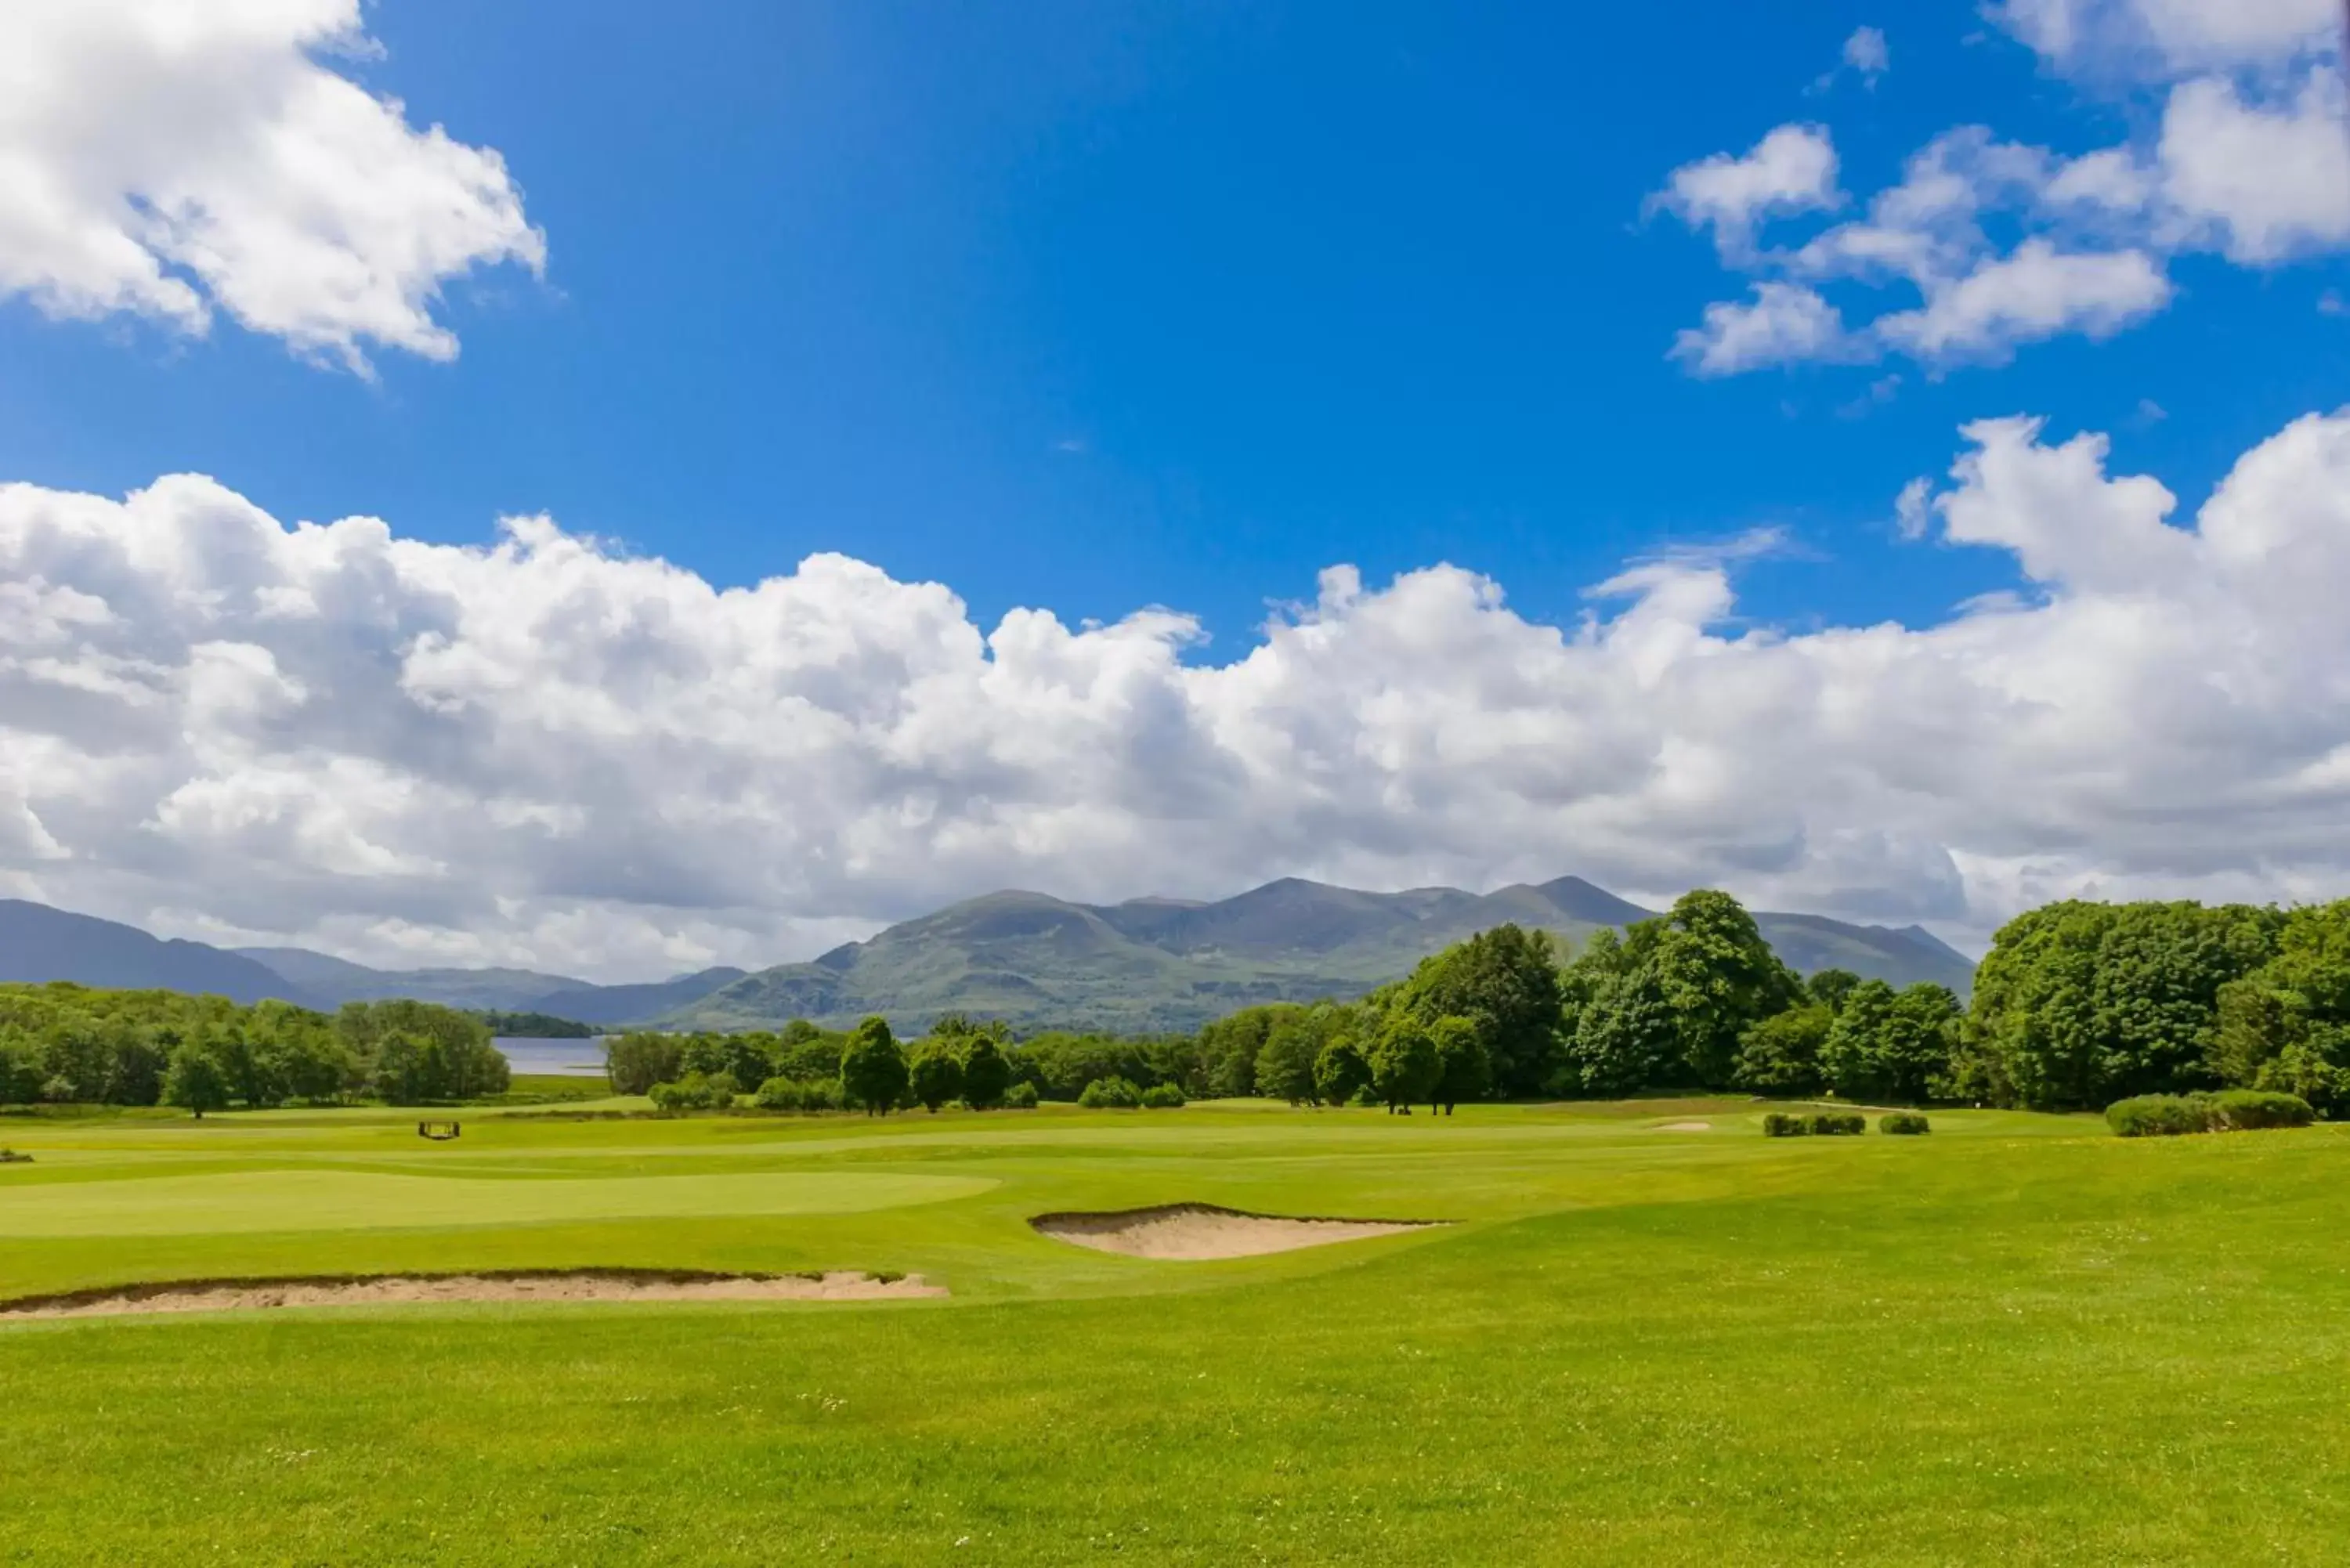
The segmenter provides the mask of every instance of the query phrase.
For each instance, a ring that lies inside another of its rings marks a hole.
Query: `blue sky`
[[[955,587],[983,624],[1017,604],[1102,619],[1159,602],[1202,615],[1222,655],[1247,643],[1269,600],[1310,597],[1316,569],[1353,561],[1373,580],[1441,558],[1495,576],[1527,615],[1572,621],[1585,587],[1659,545],[1784,525],[1794,548],[1742,574],[1744,610],[1764,619],[1926,622],[2014,575],[1998,556],[1902,544],[1888,524],[1902,483],[1948,467],[1964,420],[2024,411],[2113,435],[2120,467],[2152,466],[2190,502],[2286,417],[2338,398],[2348,323],[2316,313],[2338,260],[2250,272],[2206,255],[2178,265],[2178,304],[2116,339],[2026,345],[2006,367],[1814,366],[1701,380],[1666,358],[1675,334],[1729,288],[1703,239],[1642,204],[1671,169],[1795,120],[1830,127],[1853,190],[1876,189],[1937,131],[1970,120],[2066,152],[2117,140],[2147,106],[2064,79],[1968,5],[1581,7],[1375,4],[683,5],[650,22],[639,6],[498,7],[402,0],[367,14],[384,55],[357,73],[426,122],[504,153],[549,245],[544,282],[509,265],[452,283],[442,317],[463,341],[454,364],[380,354],[376,383],[305,364],[276,339],[224,326],[198,342],[124,322],[56,325],[20,302],[0,312],[0,473],[114,493],[179,468],[215,474],[285,518],[372,513],[424,539],[484,540],[501,513],[541,511],[729,583],[751,582],[827,548]],[[1811,91],[1856,26],[1889,22],[1890,67],[1872,89],[1852,72]]]
[[[1766,906],[1928,924],[1964,944],[2054,896],[2308,898],[2350,894],[2350,151],[2334,0],[1993,0],[1989,5],[910,4],[461,5],[444,0],[270,0],[193,12],[163,0],[33,0],[0,15],[0,890],[217,940],[297,941],[378,962],[525,962],[609,979],[800,956],[951,899],[1012,884],[1089,898],[1227,894],[1283,873],[1381,888],[1583,875],[1642,898],[1718,884]]]

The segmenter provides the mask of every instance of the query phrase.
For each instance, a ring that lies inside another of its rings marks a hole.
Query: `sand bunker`
[[[856,1301],[942,1297],[949,1293],[913,1274],[885,1279],[862,1272],[837,1272],[816,1275],[733,1275],[663,1271],[595,1270],[591,1271],[490,1272],[444,1275],[200,1281],[133,1285],[22,1299],[0,1304],[0,1320],[243,1310],[455,1303],[568,1302]]]
[[[1201,1261],[1254,1256],[1422,1229],[1443,1221],[1351,1220],[1257,1215],[1203,1204],[1189,1203],[1116,1212],[1045,1214],[1031,1220],[1032,1226],[1045,1235],[1096,1250],[1155,1260]]]
[[[1711,1130],[1711,1123],[1700,1120],[1673,1122],[1660,1125],[1652,1129],[1669,1132],[1692,1132]]]

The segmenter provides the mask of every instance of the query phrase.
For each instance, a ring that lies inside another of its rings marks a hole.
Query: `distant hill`
[[[1081,905],[1025,890],[991,894],[891,928],[806,962],[779,966],[749,975],[658,1017],[664,1028],[771,1028],[796,1016],[838,1027],[873,1012],[917,1032],[950,1011],[1004,1020],[1022,1031],[1050,1027],[1139,1032],[1186,1030],[1247,1003],[1356,995],[1407,973],[1422,958],[1482,929],[1512,920],[1579,943],[1602,926],[1620,927],[1655,913],[1575,877],[1480,895],[1446,888],[1373,894],[1288,877],[1215,903],[1145,898],[1108,907]],[[1758,913],[1757,924],[1784,960],[1804,973],[1835,966],[1898,984],[1934,980],[1965,994],[1972,962],[1922,929],[1861,926],[1810,915]]]
[[[649,1023],[668,1028],[775,1027],[795,1017],[840,1027],[875,1012],[914,1032],[951,1011],[1006,1021],[1023,1032],[1051,1027],[1140,1032],[1185,1030],[1251,1002],[1356,995],[1407,973],[1424,956],[1504,921],[1551,931],[1578,945],[1602,926],[1619,927],[1654,913],[1578,877],[1477,894],[1440,888],[1374,894],[1287,877],[1217,902],[1142,898],[1111,906],[1079,905],[1032,891],[995,892],[901,924],[807,961],[749,972],[724,966],[652,983],[599,986],[567,977],[514,969],[379,970],[301,948],[216,949],[198,942],[160,940],[136,928],[16,900],[0,900],[0,981],[77,980],[86,984],[220,993],[247,1002],[271,996],[329,1010],[347,1001],[405,997],[481,1012],[536,1012],[607,1028]],[[1929,979],[1967,992],[1972,963],[1923,929],[1856,925],[1816,916],[1757,912],[1758,926],[1784,960],[1804,973],[1835,966],[1900,984]]]
[[[95,987],[171,990],[197,994],[217,994],[247,1004],[271,997],[312,1006],[316,999],[279,972],[241,955],[195,941],[161,940],[135,927],[22,900],[0,899],[0,981],[36,983],[65,980]]]
[[[603,1026],[643,1019],[691,1003],[746,973],[739,968],[719,967],[659,982],[601,986],[574,978],[515,969],[433,968],[395,971],[380,970],[300,948],[238,949],[239,955],[264,964],[326,1005],[400,997],[482,1012],[534,1012]]]
[[[646,1019],[693,1002],[731,983],[745,978],[748,971],[723,965],[673,978],[666,981],[598,986],[575,981],[567,988],[543,994],[531,1002],[533,1010],[607,1026]]]
[[[301,948],[246,948],[235,950],[238,955],[264,965],[332,1007],[346,1002],[406,998],[469,1010],[543,1011],[568,1017],[578,1016],[539,1005],[539,1000],[551,992],[571,991],[588,983],[567,977],[507,968],[433,968],[397,971],[379,970]]]

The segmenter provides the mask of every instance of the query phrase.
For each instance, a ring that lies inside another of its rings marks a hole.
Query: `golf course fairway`
[[[1764,1139],[1760,1101],[1692,1099],[1462,1109],[1452,1118],[1215,1102],[1167,1111],[605,1119],[470,1111],[455,1142],[420,1141],[412,1115],[366,1110],[0,1119],[0,1142],[33,1158],[0,1167],[0,1301],[154,1282],[603,1268],[920,1275],[950,1294],[922,1301],[445,1303],[0,1321],[0,1563],[2336,1563],[2350,1559],[2350,1136],[2338,1127],[2123,1141],[2092,1117],[1936,1111],[1929,1137]],[[1039,1234],[1031,1219],[1181,1205],[1302,1218],[1450,1222],[1222,1262],[1127,1256]]]

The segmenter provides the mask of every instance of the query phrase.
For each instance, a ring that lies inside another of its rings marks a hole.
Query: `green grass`
[[[1212,1105],[1170,1112],[577,1121],[468,1112],[462,1141],[427,1145],[390,1112],[11,1123],[4,1138],[37,1159],[0,1168],[0,1298],[151,1278],[592,1265],[920,1271],[955,1293],[934,1303],[424,1307],[31,1323],[0,1327],[0,1563],[1061,1563],[1102,1558],[1192,1563],[2334,1563],[2350,1555],[2350,1432],[2337,1392],[2350,1359],[2349,1141],[2339,1128],[2121,1141],[2089,1118],[1936,1112],[1934,1137],[1766,1140],[1743,1101],[1465,1110],[1452,1119]],[[1448,1228],[1231,1263],[1151,1263],[1057,1244],[1027,1229],[1031,1213],[1188,1199],[1278,1212],[1451,1219]]]

